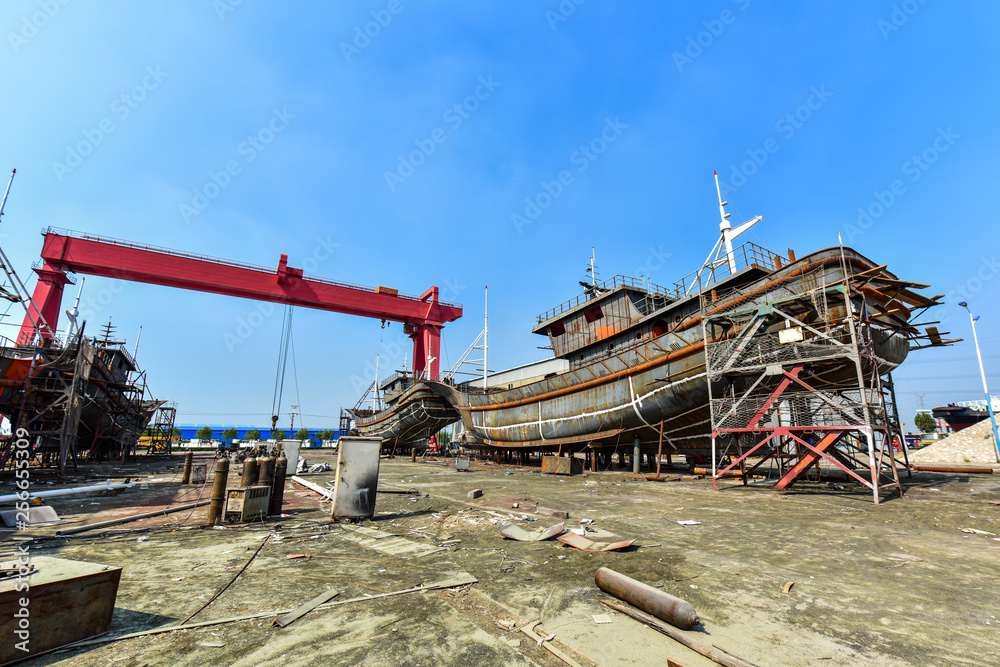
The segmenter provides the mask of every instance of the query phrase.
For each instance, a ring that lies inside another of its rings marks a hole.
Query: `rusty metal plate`
[[[560,523],[545,529],[527,530],[513,523],[507,522],[500,527],[499,531],[504,537],[524,542],[548,540],[565,531],[565,523]]]
[[[569,475],[582,473],[582,461],[578,459],[569,457],[550,455],[543,455],[542,460],[542,473],[556,474],[561,475]]]
[[[575,548],[586,551],[610,551],[622,549],[632,545],[635,541],[634,539],[611,543],[599,542],[595,542],[585,537],[570,532],[556,538],[557,540]]]
[[[33,655],[78,641],[107,633],[111,628],[112,617],[122,570],[117,567],[42,556],[31,556],[31,563],[38,571],[24,578],[29,587],[25,592],[16,589],[24,586],[15,579],[0,580],[0,638],[0,665],[12,664]],[[27,652],[20,650],[17,645],[23,641],[17,634],[19,619],[13,615],[21,609],[20,602],[22,598],[28,599],[29,620]],[[0,563],[5,569],[12,564],[9,560]]]

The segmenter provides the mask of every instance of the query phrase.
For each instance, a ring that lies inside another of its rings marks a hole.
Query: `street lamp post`
[[[997,450],[997,462],[1000,463],[1000,437],[998,437],[998,431],[991,398],[987,386],[987,382],[975,324],[979,317],[972,314],[967,303],[963,301],[958,304],[969,312],[977,355],[987,407],[991,422],[993,433],[995,450]]]

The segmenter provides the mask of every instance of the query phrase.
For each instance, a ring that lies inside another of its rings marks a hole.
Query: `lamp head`
[[[963,301],[964,302],[960,302],[958,305],[964,308],[967,308],[967,302]]]

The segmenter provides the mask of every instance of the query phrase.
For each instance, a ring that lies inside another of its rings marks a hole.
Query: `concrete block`
[[[569,518],[568,512],[539,506],[536,509],[536,513],[542,515],[547,516],[551,516],[556,518],[565,519]]]
[[[467,495],[468,499],[475,499],[484,495],[482,489],[474,489],[469,491]]]

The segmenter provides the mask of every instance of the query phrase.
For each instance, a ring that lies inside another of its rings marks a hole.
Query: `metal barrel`
[[[241,486],[246,487],[255,485],[257,481],[258,471],[257,459],[252,454],[247,456],[244,462],[242,475]]]
[[[646,612],[683,630],[687,630],[701,623],[695,608],[689,603],[643,583],[602,566],[595,574],[595,581],[598,587],[610,594]]]
[[[282,508],[287,466],[287,458],[282,454],[277,459],[275,463],[275,470],[270,502],[269,516],[279,516]]]
[[[190,483],[193,458],[193,450],[188,449],[186,453],[184,463],[182,481],[182,485],[186,485]]]
[[[211,500],[209,507],[209,512],[208,523],[211,525],[218,523],[222,515],[226,497],[226,492],[229,468],[229,460],[226,458],[221,458],[216,461]]]
[[[275,459],[269,456],[265,456],[258,459],[257,463],[258,467],[258,475],[257,484],[260,485],[270,487],[273,482],[275,463]]]

